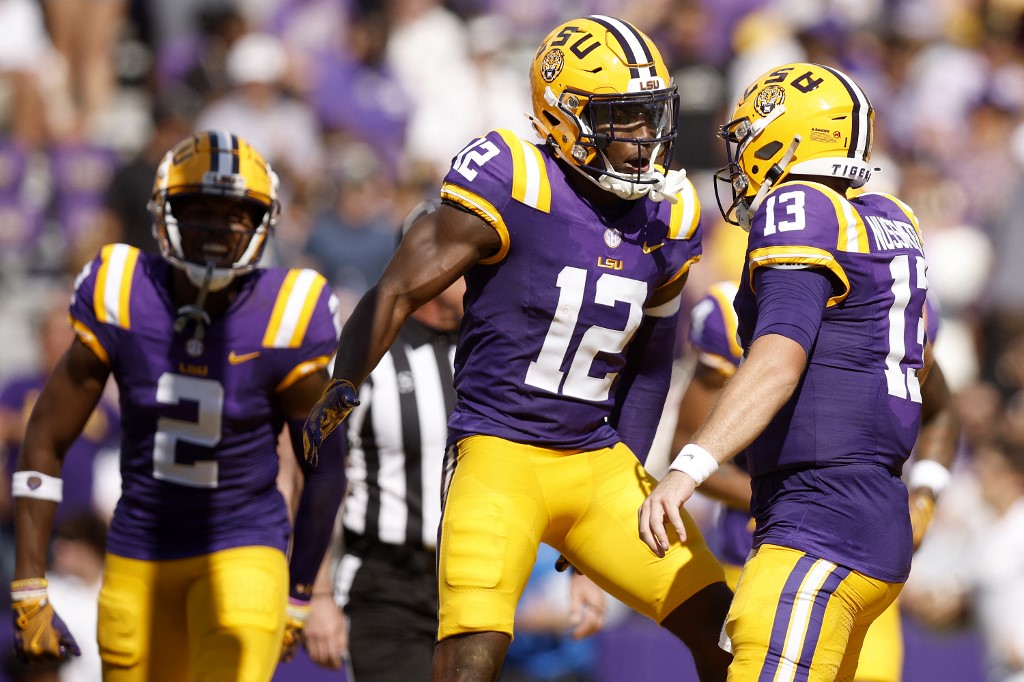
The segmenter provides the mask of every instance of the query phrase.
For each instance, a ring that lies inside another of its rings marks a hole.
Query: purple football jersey
[[[757,315],[756,295],[751,288],[758,267],[817,267],[828,271],[834,287],[799,389],[746,451],[748,467],[754,477],[752,509],[758,524],[754,542],[776,542],[833,560],[877,578],[897,582],[907,579],[911,549],[907,494],[899,474],[917,438],[922,399],[916,371],[922,367],[925,336],[926,265],[917,218],[905,204],[886,194],[865,194],[849,200],[821,184],[791,181],[774,190],[757,210],[749,236],[746,270],[736,301],[741,341],[747,348]]]
[[[449,432],[452,442],[470,434],[484,434],[557,449],[593,449],[611,445],[619,438],[608,422],[618,374],[626,362],[629,344],[644,316],[678,316],[678,296],[666,303],[658,299],[659,289],[673,284],[701,256],[699,206],[693,187],[687,182],[676,204],[645,199],[624,203],[624,213],[614,215],[595,209],[569,186],[565,173],[576,172],[561,165],[545,146],[528,143],[508,130],[498,130],[473,141],[455,158],[441,190],[442,199],[459,204],[491,224],[503,240],[499,253],[471,268],[467,275],[466,305],[455,362],[455,383],[459,399],[450,420]]]
[[[123,488],[111,525],[108,548],[113,553],[135,559],[162,560],[193,556],[236,546],[263,545],[286,549],[290,527],[285,505],[275,483],[278,468],[277,437],[285,421],[275,396],[302,377],[325,366],[337,345],[336,305],[323,277],[311,270],[261,269],[245,276],[236,300],[206,328],[201,350],[186,342],[192,338],[191,324],[181,333],[173,329],[178,315],[169,294],[170,266],[160,258],[123,244],[105,246],[79,277],[70,310],[78,337],[110,364],[119,388],[122,419],[121,475]]]

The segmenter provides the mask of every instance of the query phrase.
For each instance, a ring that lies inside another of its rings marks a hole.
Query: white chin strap
[[[656,170],[641,175],[651,181],[646,183],[636,183],[607,175],[603,175],[596,180],[584,172],[583,174],[603,189],[610,192],[623,199],[634,200],[646,196],[656,202],[666,201],[672,204],[677,203],[679,193],[685,185],[686,177],[685,170],[671,170],[664,174]]]
[[[210,271],[209,280],[206,288],[210,291],[218,291],[223,289],[228,286],[235,277],[236,273],[233,269],[227,268],[217,268]],[[207,281],[208,271],[206,267],[190,263],[184,263],[184,270],[190,282],[200,290]]]

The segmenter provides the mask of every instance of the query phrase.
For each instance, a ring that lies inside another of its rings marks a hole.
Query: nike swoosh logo
[[[649,246],[646,240],[642,246],[642,250],[644,254],[649,254],[665,245],[664,242],[660,242],[657,244]]]
[[[259,351],[242,354],[241,355],[237,354],[233,351],[231,351],[228,356],[228,360],[230,364],[235,365],[240,364],[258,357],[262,354]]]

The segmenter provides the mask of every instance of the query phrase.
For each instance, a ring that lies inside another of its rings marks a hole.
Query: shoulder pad
[[[700,202],[695,188],[687,177],[678,195],[678,201],[670,205],[671,209],[669,224],[668,239],[688,239],[692,237],[700,223]]]
[[[75,300],[79,298],[85,288],[90,288],[94,316],[97,322],[115,325],[124,329],[131,329],[130,303],[131,291],[140,250],[126,244],[109,244],[101,248],[100,253],[91,265],[91,270],[95,273],[95,277],[90,283],[89,266],[80,274],[76,289]]]
[[[286,274],[279,290],[262,343],[264,348],[296,348],[301,347],[318,301],[327,283],[322,275],[312,269],[291,269]]]

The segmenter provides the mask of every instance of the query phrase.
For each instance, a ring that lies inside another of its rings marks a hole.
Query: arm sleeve
[[[758,310],[757,322],[751,342],[761,336],[768,334],[779,334],[800,344],[808,355],[816,339],[829,298],[832,294],[832,283],[825,271],[817,268],[791,269],[760,268],[755,272]]]
[[[290,577],[289,596],[307,601],[311,595],[314,581],[331,539],[337,514],[346,489],[345,462],[347,447],[346,428],[338,428],[329,436],[321,449],[317,465],[313,466],[306,462],[303,453],[302,435],[304,422],[300,420],[289,420],[288,426],[296,456],[304,475],[304,482],[295,519],[291,557],[289,565]]]
[[[674,356],[679,314],[664,317],[646,317],[631,345],[630,359],[619,377],[621,383],[615,397],[615,403],[610,420],[618,432],[621,439],[633,452],[641,462],[645,462],[656,433],[670,384],[672,360]]]

